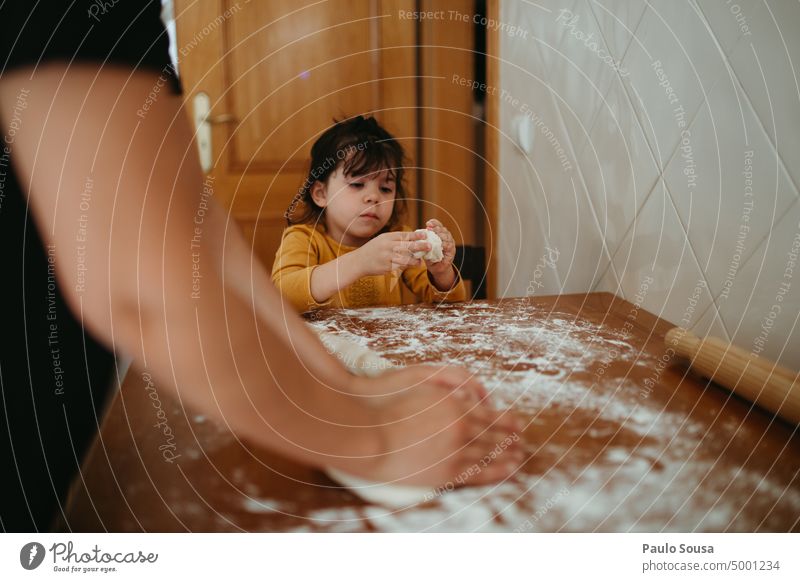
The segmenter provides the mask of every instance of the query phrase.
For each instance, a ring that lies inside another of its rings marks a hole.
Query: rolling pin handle
[[[674,349],[677,354],[689,358],[692,369],[704,376],[744,398],[782,417],[793,424],[800,424],[800,375],[775,363],[715,337],[707,337],[702,340],[687,330],[679,327],[670,330],[665,337],[666,345]]]

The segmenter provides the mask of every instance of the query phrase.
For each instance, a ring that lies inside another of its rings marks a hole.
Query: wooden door
[[[213,167],[209,179],[216,197],[226,205],[249,239],[266,268],[270,269],[286,222],[283,214],[305,178],[311,145],[333,119],[359,114],[372,114],[403,143],[410,160],[408,222],[412,228],[431,216],[439,218],[454,232],[459,243],[475,244],[475,175],[471,163],[465,163],[464,147],[472,148],[471,102],[448,81],[444,70],[448,61],[464,75],[471,58],[472,33],[468,26],[427,23],[401,16],[419,8],[414,0],[263,0],[175,0],[179,71],[189,112],[195,95],[205,91],[211,102]],[[448,33],[445,51],[435,49],[445,29]],[[415,172],[414,167],[432,168],[432,172]],[[417,199],[429,199],[429,203],[417,204]],[[439,76],[434,86],[428,79]]]
[[[424,194],[420,209],[421,219],[437,218],[453,233],[458,245],[480,246],[481,193],[477,183],[477,167],[484,162],[476,143],[476,130],[481,124],[473,109],[474,98],[472,89],[453,80],[475,79],[475,60],[474,39],[473,0],[420,0],[420,10],[432,14],[439,14],[444,17],[422,20],[420,30],[421,129],[420,157],[423,161],[420,179],[420,189]]]

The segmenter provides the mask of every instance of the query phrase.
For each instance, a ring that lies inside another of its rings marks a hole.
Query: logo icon
[[[35,542],[30,542],[23,546],[20,552],[20,562],[23,568],[27,570],[32,570],[41,565],[45,557],[45,549],[42,544]]]

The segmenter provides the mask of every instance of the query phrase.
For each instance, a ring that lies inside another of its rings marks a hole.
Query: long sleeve
[[[409,268],[403,271],[402,278],[406,285],[419,300],[423,302],[456,302],[466,300],[466,288],[458,270],[455,266],[457,276],[457,280],[453,287],[448,291],[439,291],[435,286],[429,277],[427,269],[423,264],[423,266]]]
[[[302,227],[290,227],[285,231],[272,268],[272,280],[283,296],[301,313],[307,311],[319,308],[330,304],[335,296],[322,303],[318,303],[312,295],[310,286],[312,271],[323,262],[319,255],[319,248],[309,229]]]

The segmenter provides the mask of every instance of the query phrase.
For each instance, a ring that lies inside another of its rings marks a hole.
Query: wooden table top
[[[687,371],[687,363],[671,358],[662,340],[671,325],[611,294],[591,294],[497,300],[447,305],[319,311],[309,318],[313,325],[344,335],[365,338],[369,346],[397,364],[460,363],[483,379],[497,407],[515,407],[531,422],[523,435],[530,458],[509,481],[491,486],[450,490],[423,504],[394,511],[366,503],[322,474],[236,439],[228,429],[184,408],[134,365],[108,409],[97,439],[71,492],[60,529],[78,531],[776,531],[800,530],[800,438],[791,426]]]

